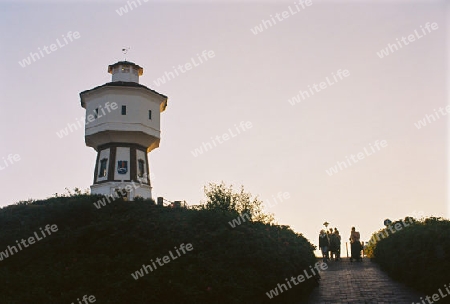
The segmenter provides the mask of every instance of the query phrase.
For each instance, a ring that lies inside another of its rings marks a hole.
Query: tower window
[[[107,160],[108,159],[104,158],[100,161],[100,168],[98,177],[105,177],[106,175]]]
[[[153,119],[152,118],[152,112],[153,111],[149,110],[149,120]]]
[[[128,67],[122,67],[122,72],[125,73],[129,73],[130,72],[130,68]]]
[[[143,177],[145,173],[145,164],[144,160],[140,159],[138,161],[138,177]]]
[[[94,115],[94,119],[97,119],[98,117],[98,108],[96,108],[95,111]]]
[[[127,110],[126,107],[127,106],[122,105],[121,112],[122,115],[126,115]]]

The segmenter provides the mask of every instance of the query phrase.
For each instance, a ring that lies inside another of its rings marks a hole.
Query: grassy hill
[[[292,276],[297,276],[315,264],[314,246],[300,234],[295,233],[287,227],[246,221],[232,228],[229,222],[236,218],[236,214],[213,211],[155,206],[153,201],[126,202],[117,200],[99,209],[93,206],[101,197],[86,195],[78,195],[70,197],[56,197],[41,201],[33,201],[0,208],[0,250],[3,254],[0,264],[0,303],[76,303],[85,295],[95,297],[97,303],[299,303],[317,284],[317,278],[308,279],[270,300],[266,293]],[[144,265],[157,266],[153,271],[142,272],[143,276],[136,279],[131,276]],[[155,260],[168,255],[170,250],[175,259],[170,256],[161,267]],[[19,250],[19,244],[23,238],[26,244],[31,236],[35,242]],[[193,250],[182,253],[180,244],[191,244]],[[48,235],[44,228],[55,224],[58,230]],[[15,245],[17,252],[10,248]]]

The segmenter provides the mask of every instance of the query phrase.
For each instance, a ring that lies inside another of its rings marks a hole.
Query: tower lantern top
[[[112,74],[112,82],[122,81],[125,82],[134,82],[139,83],[139,78],[143,73],[143,68],[136,64],[132,62],[126,61],[120,61],[116,63],[108,66],[108,73]]]

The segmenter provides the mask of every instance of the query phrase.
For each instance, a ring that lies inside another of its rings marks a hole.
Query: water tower
[[[91,188],[91,194],[112,195],[118,194],[132,201],[135,197],[152,198],[149,168],[148,153],[159,146],[160,140],[160,113],[164,111],[167,105],[167,97],[139,83],[139,78],[143,73],[143,68],[138,65],[128,61],[121,61],[108,66],[108,71],[112,76],[112,81],[80,93],[81,106],[86,109],[85,141],[86,145],[95,149],[97,153],[93,184]]]

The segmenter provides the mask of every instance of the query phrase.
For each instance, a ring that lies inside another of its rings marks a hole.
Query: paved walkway
[[[362,262],[356,262],[350,263],[349,258],[345,258],[337,262],[332,261],[328,263],[328,269],[320,273],[321,277],[320,286],[314,291],[309,300],[308,304],[320,304],[324,303],[329,304],[348,303],[355,304],[374,303],[378,304],[381,303],[388,304],[386,303],[402,304],[421,303],[420,297],[423,296],[393,280],[386,274],[379,269],[378,265],[365,257]]]

